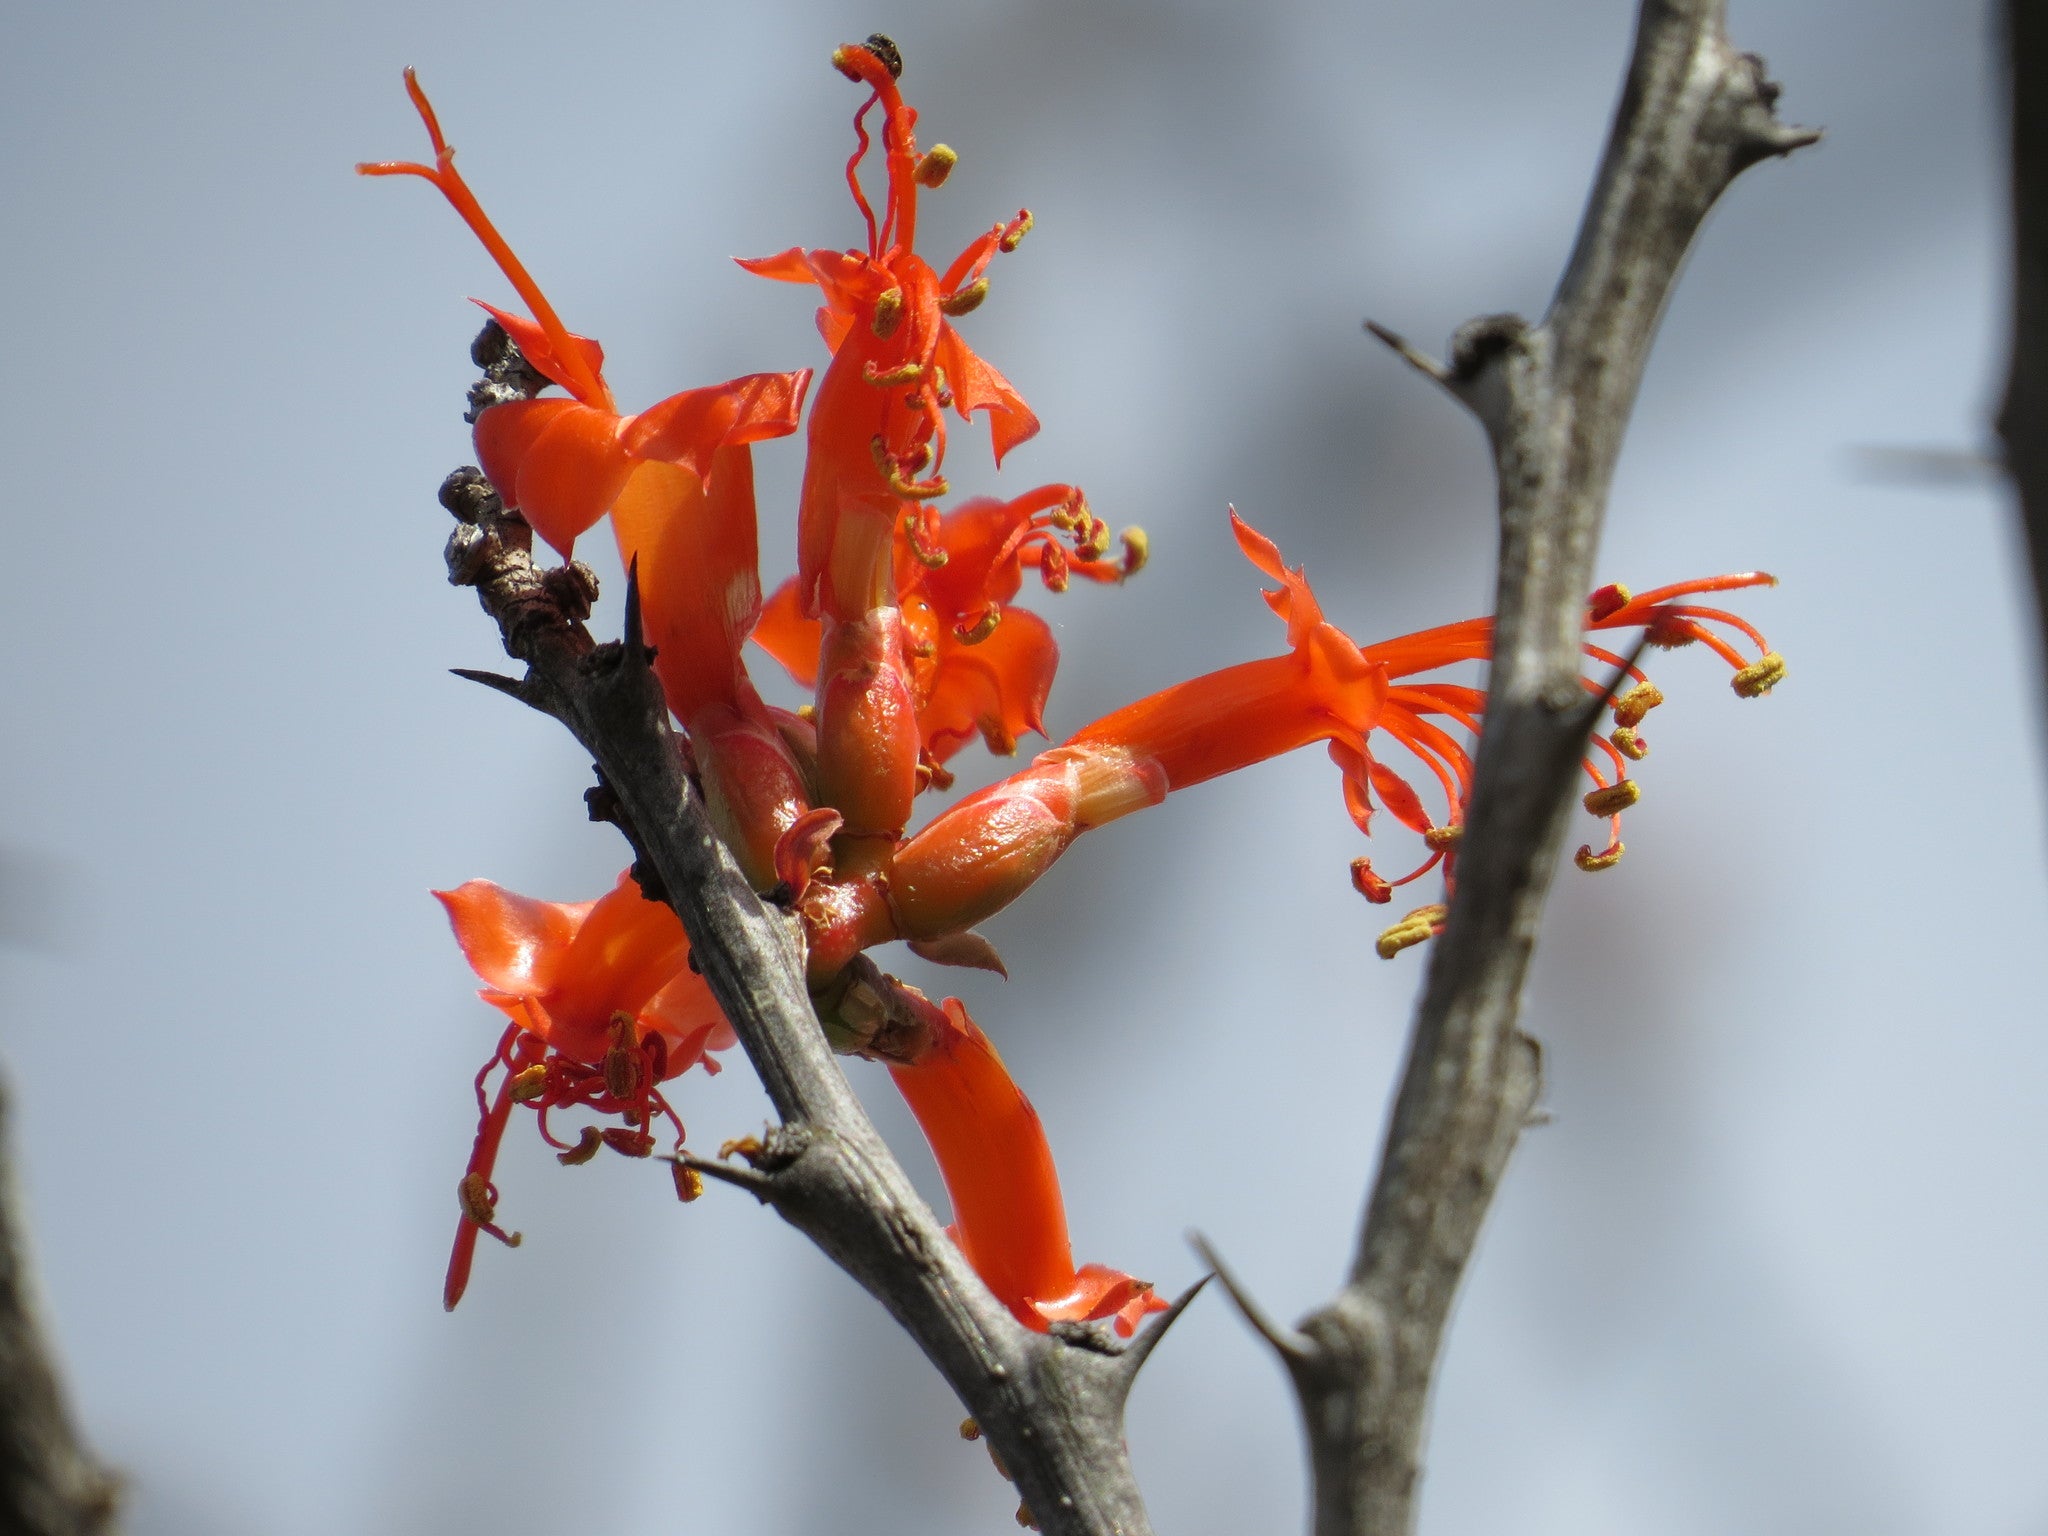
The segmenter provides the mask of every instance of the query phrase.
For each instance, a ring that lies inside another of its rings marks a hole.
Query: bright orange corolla
[[[502,497],[562,553],[609,511],[625,563],[637,570],[646,637],[711,821],[757,889],[796,911],[805,928],[809,982],[847,1041],[869,1040],[847,1012],[849,963],[864,951],[901,938],[927,960],[1001,969],[973,926],[1029,889],[1080,835],[1211,779],[1315,743],[1329,752],[1351,820],[1367,835],[1380,808],[1422,840],[1420,861],[1396,880],[1354,858],[1352,884],[1374,904],[1440,867],[1448,889],[1465,820],[1484,694],[1428,674],[1490,657],[1493,621],[1477,618],[1362,647],[1328,620],[1302,572],[1233,512],[1232,531],[1287,630],[1284,652],[1198,676],[1119,708],[912,831],[915,797],[953,783],[947,764],[978,735],[997,754],[1040,731],[1060,656],[1049,624],[1017,602],[1029,570],[1054,592],[1074,578],[1118,582],[1144,564],[1145,535],[1127,531],[1120,557],[1077,486],[1055,484],[942,509],[948,410],[987,416],[997,463],[1039,425],[1019,395],[953,328],[988,295],[988,267],[1029,229],[1029,214],[989,227],[941,272],[916,251],[920,192],[943,184],[956,158],[944,145],[920,153],[893,43],[879,37],[836,50],[834,66],[865,90],[846,176],[866,237],[852,250],[797,247],[741,265],[762,276],[819,287],[818,326],[832,356],[809,407],[795,577],[762,601],[752,444],[795,431],[809,373],[759,374],[672,396],[634,417],[616,411],[596,343],[569,333],[460,179],[427,99],[407,74],[436,161],[359,167],[431,180],[474,230],[532,314],[492,311],[530,363],[568,395],[492,405],[476,421],[477,454]],[[440,895],[488,1000],[510,1023],[477,1080],[479,1123],[445,1298],[460,1296],[480,1231],[503,1239],[490,1172],[513,1107],[526,1103],[566,1163],[603,1148],[649,1156],[657,1117],[682,1130],[658,1085],[733,1039],[689,957],[678,919],[624,879],[594,904],[539,903],[479,881]],[[961,1249],[995,1294],[1026,1324],[1109,1318],[1125,1333],[1163,1304],[1144,1283],[1098,1265],[1074,1266],[1053,1158],[1035,1111],[960,1002],[948,998],[892,1048],[891,1072],[940,1161]],[[1610,585],[1587,600],[1586,631],[1641,630],[1653,646],[1706,645],[1733,668],[1736,693],[1755,697],[1782,679],[1785,664],[1743,618],[1695,599],[1771,581],[1746,572],[1633,593]],[[1580,867],[1605,870],[1622,856],[1618,817],[1640,794],[1629,768],[1648,751],[1638,727],[1663,695],[1632,665],[1609,732],[1588,750],[1586,810],[1610,821],[1605,846],[1579,849]],[[763,703],[742,656],[750,634],[813,694],[796,715]],[[1446,911],[1436,902],[1413,910],[1378,937],[1384,957],[1432,936]],[[886,191],[877,209],[859,179],[877,106]],[[558,1138],[547,1116],[573,1108],[624,1122]],[[1589,641],[1585,655],[1610,676],[1623,658]]]
[[[667,905],[646,900],[628,874],[596,902],[564,904],[523,897],[485,881],[472,881],[452,891],[437,892],[466,958],[485,985],[478,994],[511,1021],[476,1079],[479,1130],[459,1192],[463,1211],[444,1289],[444,1304],[452,1309],[465,1289],[479,1231],[516,1245],[496,1222],[492,1169],[513,1106],[523,1103],[537,1112],[539,1129],[567,1163],[587,1161],[604,1145],[629,1156],[647,1157],[655,1148],[654,1119],[670,1122],[679,1148],[684,1128],[658,1086],[700,1062],[711,1073],[719,1069],[709,1052],[730,1047],[735,1038],[702,978],[688,966],[688,945],[679,920]],[[624,1127],[583,1126],[575,1142],[561,1140],[551,1128],[549,1112],[571,1108],[624,1119]],[[696,1188],[679,1177],[679,1192],[693,1198]],[[486,1090],[490,1077],[502,1071],[494,1096]]]
[[[621,416],[602,374],[603,348],[596,342],[569,332],[539,287],[490,221],[458,171],[431,105],[412,71],[406,70],[406,88],[428,131],[436,159],[432,166],[411,162],[363,163],[356,168],[361,175],[416,175],[437,187],[470,227],[533,314],[530,320],[484,304],[535,368],[571,396],[501,403],[484,410],[476,420],[475,440],[481,466],[504,500],[566,558],[578,537],[607,512],[640,466],[650,463],[678,464],[703,479],[718,448],[785,435],[795,430],[809,373],[758,374],[673,395],[635,416]]]

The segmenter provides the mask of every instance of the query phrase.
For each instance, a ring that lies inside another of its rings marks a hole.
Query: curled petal
[[[959,414],[966,419],[978,410],[988,413],[995,461],[999,467],[1008,451],[1038,433],[1040,423],[1008,380],[969,348],[950,325],[942,325],[937,348],[937,362],[945,372]]]
[[[523,896],[482,879],[469,881],[454,890],[431,892],[443,906],[466,960],[487,987],[509,994],[540,994],[552,989],[570,943],[596,903],[554,903]]]
[[[1021,608],[1004,607],[1001,622],[980,642],[969,647],[948,632],[938,637],[938,660],[918,719],[926,749],[934,761],[945,762],[978,731],[999,754],[1014,751],[1018,737],[1026,731],[1044,734],[1043,711],[1058,665],[1059,651],[1049,625],[1039,616]]]
[[[808,369],[790,373],[761,373],[675,394],[625,422],[620,431],[621,442],[633,457],[682,465],[701,477],[709,475],[712,455],[722,446],[736,446],[788,435],[796,430],[811,373]]]
[[[493,317],[513,341],[529,365],[580,400],[589,393],[584,378],[601,378],[604,360],[604,348],[596,340],[566,332],[568,341],[576,350],[576,361],[562,359],[541,325],[521,315],[504,310],[480,300],[471,300]]]
[[[493,405],[477,418],[474,440],[482,467],[509,507],[515,508],[551,546],[566,558],[572,553],[575,540],[608,511],[633,470],[633,461],[619,440],[619,417],[570,399],[554,397]]]

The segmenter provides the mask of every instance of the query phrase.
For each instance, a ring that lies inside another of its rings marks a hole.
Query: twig
[[[92,1456],[76,1432],[40,1321],[22,1210],[15,1181],[4,1084],[0,1086],[0,1530],[15,1536],[110,1536],[117,1528],[119,1481]]]
[[[2042,643],[2039,655],[2048,658],[2048,15],[2028,0],[2009,0],[2004,9],[2005,42],[2008,54],[2013,252],[2010,358],[2006,392],[1996,427],[2004,442],[2006,466],[2018,493],[2029,549]]]
[[[504,510],[482,474],[466,469],[448,478],[441,500],[459,520],[447,555],[451,580],[474,587],[527,676],[507,691],[568,727],[594,759],[610,796],[604,815],[619,822],[685,927],[694,957],[782,1120],[749,1155],[751,1175],[689,1159],[684,1166],[745,1186],[811,1239],[888,1309],[944,1375],[994,1446],[1041,1530],[1061,1536],[1147,1536],[1150,1526],[1123,1447],[1122,1412],[1132,1373],[1129,1352],[1096,1338],[1034,1332],[1016,1321],[969,1267],[876,1133],[829,1048],[806,991],[801,937],[791,916],[758,897],[707,821],[639,635],[637,593],[631,594],[625,640],[597,645],[582,625],[595,584],[578,565],[544,572],[531,559],[531,529]],[[503,343],[487,330],[476,351],[486,370]]]
[[[1817,132],[1779,125],[1761,61],[1727,44],[1720,0],[1643,0],[1629,74],[1574,252],[1543,323],[1490,315],[1460,329],[1446,368],[1376,327],[1374,331],[1471,409],[1485,427],[1497,459],[1501,526],[1495,653],[1455,896],[1414,1023],[1406,1066],[1348,1283],[1303,1323],[1284,1354],[1304,1407],[1313,1470],[1316,1536],[1398,1536],[1413,1529],[1426,1409],[1448,1311],[1508,1156],[1530,1116],[1540,1083],[1540,1057],[1515,1020],[1591,717],[1580,680],[1582,617],[1611,476],[1657,321],[1688,246],[1713,202],[1745,167],[1815,141]]]

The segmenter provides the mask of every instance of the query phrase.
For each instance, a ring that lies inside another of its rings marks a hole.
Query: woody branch
[[[921,1346],[967,1406],[1041,1530],[1063,1536],[1148,1536],[1150,1528],[1122,1443],[1122,1408],[1136,1373],[1179,1307],[1127,1346],[1107,1324],[1056,1324],[1048,1335],[1023,1328],[977,1277],[876,1133],[828,1045],[805,986],[802,939],[792,915],[758,896],[708,821],[640,636],[637,593],[629,590],[624,640],[598,645],[584,628],[597,583],[582,565],[543,570],[531,556],[532,531],[473,469],[450,476],[441,499],[459,521],[446,553],[452,582],[475,586],[512,656],[528,666],[522,680],[466,672],[562,722],[593,757],[638,858],[636,877],[678,913],[700,967],[782,1121],[749,1151],[749,1168],[687,1159],[693,1168],[749,1190],[811,1239],[882,1304]],[[478,355],[496,381],[484,389],[530,393],[541,382],[516,363],[493,365],[482,341]]]
[[[2025,0],[2010,0],[2002,9],[2008,65],[2013,256],[2010,355],[2006,391],[1996,427],[2004,443],[2005,464],[2017,491],[2028,545],[2044,654],[2048,654],[2048,15]]]
[[[1374,331],[1468,407],[1484,426],[1497,462],[1501,534],[1495,654],[1455,895],[1411,1031],[1408,1057],[1349,1277],[1336,1296],[1289,1332],[1253,1316],[1282,1354],[1298,1392],[1311,1449],[1316,1536],[1397,1536],[1413,1529],[1427,1406],[1446,1319],[1496,1185],[1540,1090],[1540,1053],[1516,1025],[1521,993],[1572,800],[1577,765],[1600,705],[1580,685],[1582,618],[1613,468],[1658,320],[1687,249],[1714,201],[1746,167],[1813,142],[1818,132],[1780,125],[1762,62],[1726,42],[1722,0],[1644,0],[1620,104],[1573,252],[1547,315],[1535,326],[1513,316],[1484,316],[1459,330],[1446,367],[1375,326]]]

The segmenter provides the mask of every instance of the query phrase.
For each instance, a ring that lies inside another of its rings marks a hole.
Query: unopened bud
[[[961,317],[979,308],[987,297],[990,285],[987,278],[983,277],[955,293],[941,298],[938,302],[938,307],[942,313],[950,317]]]
[[[1665,698],[1655,684],[1644,682],[1616,700],[1613,707],[1613,717],[1617,726],[1631,728],[1638,726],[1650,710],[1662,704]]]
[[[1615,841],[1605,849],[1597,853],[1588,845],[1581,845],[1574,857],[1574,862],[1581,871],[1597,872],[1613,868],[1621,859],[1626,847],[1619,841]]]
[[[1588,813],[1600,817],[1614,816],[1636,804],[1641,798],[1640,786],[1635,779],[1621,779],[1614,783],[1588,792],[1582,801]]]
[[[1786,662],[1779,653],[1769,652],[1756,662],[1738,671],[1731,680],[1731,686],[1738,695],[1745,698],[1757,697],[1768,692],[1785,677],[1787,670]]]
[[[1649,748],[1632,727],[1621,726],[1616,728],[1609,737],[1610,744],[1625,757],[1632,761],[1640,761],[1647,755]]]
[[[918,161],[914,173],[916,181],[922,186],[935,189],[944,184],[957,163],[959,155],[949,145],[935,144]]]

